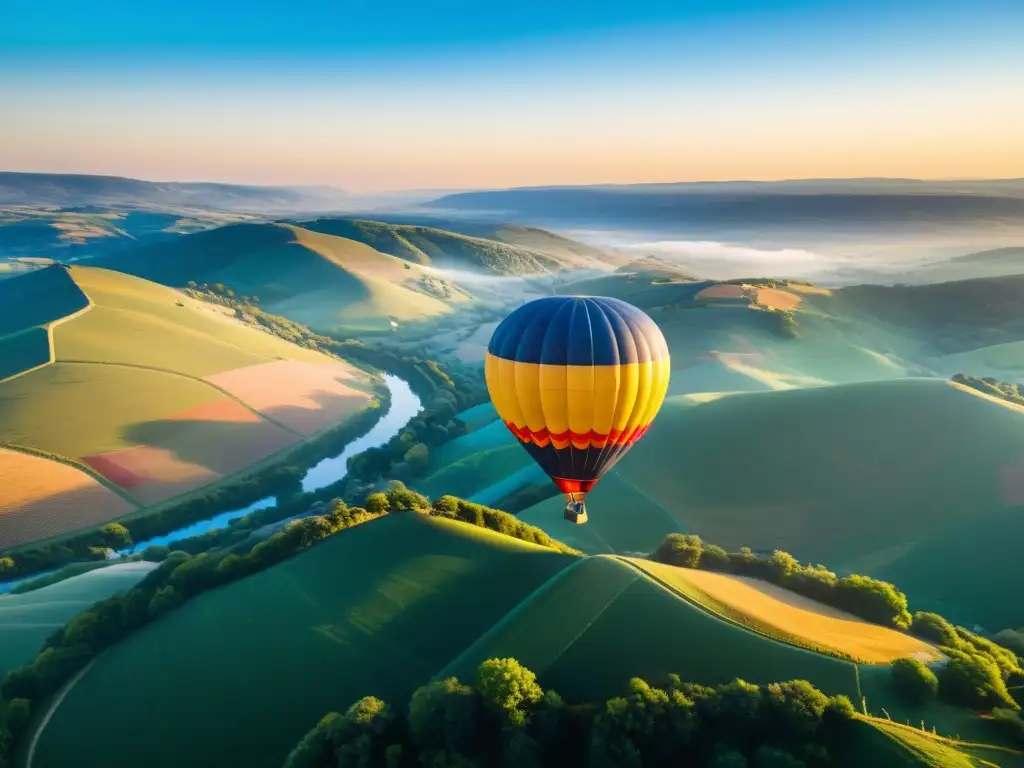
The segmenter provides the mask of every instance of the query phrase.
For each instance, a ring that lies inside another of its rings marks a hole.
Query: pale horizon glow
[[[333,186],[355,192],[617,183],[871,177],[928,178],[1004,178],[1024,176],[1024,10],[1012,3],[945,4],[937,0],[914,13],[886,14],[873,4],[822,3],[827,12],[793,0],[777,13],[751,1],[727,19],[705,12],[687,21],[534,34],[493,41],[472,39],[378,48],[343,45],[232,45],[230,40],[183,43],[37,40],[13,23],[14,33],[0,32],[0,170],[115,175],[149,180]]]

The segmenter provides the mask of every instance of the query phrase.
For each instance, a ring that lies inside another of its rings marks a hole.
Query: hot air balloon
[[[567,499],[565,519],[582,525],[588,520],[583,498],[649,428],[666,395],[671,365],[667,344],[657,324],[643,311],[623,301],[607,297],[555,296],[530,301],[513,311],[496,328],[489,343],[485,365],[486,384],[498,415]]]

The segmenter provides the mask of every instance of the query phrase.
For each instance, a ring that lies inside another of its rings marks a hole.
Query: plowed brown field
[[[81,470],[52,460],[0,448],[0,549],[15,546],[101,524],[134,511],[134,506]]]

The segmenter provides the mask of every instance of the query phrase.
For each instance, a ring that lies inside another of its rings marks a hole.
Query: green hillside
[[[132,587],[157,564],[147,562],[136,562],[111,566],[91,571],[27,593],[0,596],[0,678],[8,670],[31,661],[40,650],[45,639],[78,613],[95,602]]]
[[[578,563],[538,590],[437,675],[472,679],[474,669],[487,658],[513,656],[535,671],[544,686],[551,687],[570,700],[596,700],[617,694],[634,675],[649,680],[663,680],[673,672],[683,679],[711,685],[739,678],[755,683],[794,678],[806,679],[830,694],[843,693],[857,701],[859,691],[854,664],[772,641],[715,617],[659,585],[637,569],[613,558],[591,557]]]
[[[38,746],[34,768],[50,766],[136,766],[142,753],[150,766],[279,766],[295,741],[323,714],[368,693],[391,699],[405,698],[540,585],[576,559],[461,523],[429,519],[411,513],[362,524],[270,569],[201,596],[105,653],[58,707]],[[146,707],[140,707],[134,692],[146,691]]]
[[[465,301],[468,296],[432,270],[380,252],[360,242],[287,225],[269,224],[237,224],[177,239],[170,242],[125,252],[105,261],[103,265],[167,285],[182,287],[191,282],[227,285],[242,295],[257,296],[263,308],[324,331],[389,331],[393,320],[400,324],[451,313],[451,304]]]
[[[520,275],[546,273],[584,263],[595,266],[599,252],[542,230],[507,227],[494,228],[483,232],[484,236],[473,236],[426,226],[353,219],[320,219],[312,222],[303,222],[302,226],[308,229],[365,243],[380,251],[415,263],[443,268],[464,269],[500,275]]]
[[[560,518],[558,498],[521,513],[524,520],[585,551],[651,551],[675,524],[731,549],[747,544],[757,550],[786,549],[801,558],[896,581],[919,607],[941,607],[952,619],[999,628],[1024,621],[1012,608],[1024,604],[1024,584],[1012,574],[1013,548],[1024,525],[1016,469],[1024,450],[1024,412],[956,389],[941,380],[902,380],[731,396],[695,405],[680,396],[668,399],[651,430],[588,497],[590,521],[576,536]]]

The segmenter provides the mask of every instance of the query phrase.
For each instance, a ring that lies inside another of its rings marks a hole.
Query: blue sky
[[[709,1],[695,2],[375,2],[231,0],[92,0],[7,0],[0,26],[0,97],[10,118],[0,120],[0,169],[115,173],[146,178],[333,184],[353,189],[484,187],[535,184],[866,175],[915,176],[1024,176],[1024,3],[1014,0]]]

